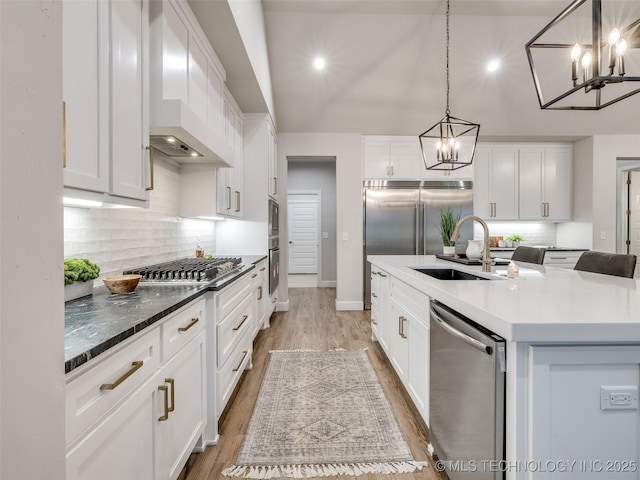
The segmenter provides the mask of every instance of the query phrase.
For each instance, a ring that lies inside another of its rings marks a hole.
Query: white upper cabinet
[[[479,146],[476,150],[475,158],[474,207],[474,213],[484,219],[497,220],[514,220],[518,218],[518,148],[502,147],[489,147]]]
[[[465,167],[452,171],[434,170],[426,169],[420,148],[420,144],[417,136],[363,136],[363,179],[426,180],[473,179],[473,165]],[[463,147],[460,155],[470,157],[471,147]]]
[[[570,145],[552,144],[528,144],[514,145],[482,145],[477,148],[475,164],[474,201],[474,214],[489,220],[518,220],[567,221],[571,219],[571,182],[572,149]]]
[[[570,220],[571,216],[571,149],[567,147],[550,147],[546,148],[523,148],[520,152],[520,193],[519,216],[521,220],[551,220],[555,221]]]
[[[364,136],[363,141],[363,179],[388,179],[409,180],[418,178],[418,161],[419,151],[417,138],[407,137],[390,137]]]
[[[267,122],[268,134],[268,143],[267,147],[268,163],[268,190],[269,196],[273,197],[276,201],[278,198],[278,178],[277,155],[277,139],[274,127],[270,121]]]
[[[219,168],[217,175],[217,213],[223,215],[242,219],[243,211],[243,166],[244,162],[243,143],[243,126],[242,113],[229,92],[225,91],[223,102],[224,106],[225,140],[233,152],[234,168]]]
[[[100,1],[66,2],[63,11],[63,98],[65,102],[65,119],[66,151],[64,177],[65,195],[83,197],[118,204],[145,206],[148,195],[147,188],[150,183],[148,140],[148,4],[147,0],[123,0],[119,1]]]
[[[223,88],[226,72],[188,4],[183,0],[159,0],[151,2],[150,42],[151,46],[150,125],[150,133],[154,136],[152,144],[156,145],[156,137],[176,137],[178,148],[163,147],[160,140],[157,144],[159,149],[169,157],[181,163],[206,163],[224,167],[233,166],[233,151],[226,142],[223,118]],[[195,157],[180,150],[179,143],[186,144],[201,155]]]

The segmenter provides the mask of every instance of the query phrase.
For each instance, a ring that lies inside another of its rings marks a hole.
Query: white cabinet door
[[[390,174],[390,178],[399,180],[403,179],[414,180],[418,178],[419,141],[416,138],[415,142],[407,141],[392,141],[390,144],[390,155],[389,160]]]
[[[269,172],[268,179],[269,184],[268,191],[270,196],[277,200],[278,194],[278,178],[277,155],[277,138],[271,122],[268,122],[269,135],[268,154],[268,168]]]
[[[543,180],[543,184],[544,200],[547,204],[546,213],[546,219],[556,221],[571,219],[571,157],[572,153],[570,148],[545,148],[545,168]]]
[[[429,403],[429,389],[430,341],[428,319],[421,319],[411,315],[405,329],[408,339],[409,354],[408,363],[408,381],[407,386],[409,392],[424,420],[428,425]],[[429,302],[426,296],[424,301]]]
[[[543,178],[545,171],[545,153],[543,148],[534,148],[524,148],[520,150],[519,175],[519,218],[523,220],[536,220],[541,219],[545,216],[546,208],[544,204],[543,189]]]
[[[234,168],[222,168],[218,169],[216,186],[217,195],[217,212],[221,215],[236,218],[242,218],[243,210],[243,164],[244,160],[243,151],[243,125],[241,113],[235,108],[232,98],[226,91],[223,100],[225,127],[225,140],[232,149],[233,153]]]
[[[64,171],[64,186],[77,188],[101,193],[109,191],[109,149],[108,126],[109,119],[108,30],[104,20],[108,14],[108,6],[107,2],[87,1],[65,2],[63,13],[63,98],[65,103],[66,149],[66,165]]]
[[[111,60],[111,171],[112,178],[110,193],[119,196],[141,200],[147,200],[148,156],[148,89],[146,85],[148,81],[148,26],[149,20],[147,0],[112,0],[110,4],[111,10],[110,20],[111,42],[110,56]]]
[[[407,332],[407,325],[410,321],[410,316],[406,309],[394,300],[392,299],[390,303],[390,326],[394,331],[391,342],[392,343],[390,360],[401,380],[406,383],[408,376],[409,354],[409,348]]]
[[[67,480],[154,480],[154,434],[156,390],[154,380],[146,383],[121,405],[77,445],[67,453]]]
[[[168,388],[166,398],[164,392],[158,389],[157,400],[158,419],[155,419],[157,432],[157,478],[175,480],[180,473],[182,468],[204,428],[206,415],[205,398],[206,385],[204,373],[205,357],[205,332],[201,333],[164,366],[158,379],[159,386]]]
[[[188,103],[191,110],[200,118],[208,122],[208,89],[209,77],[207,57],[204,47],[195,35],[191,33],[190,37],[189,48],[188,90],[189,98]]]
[[[386,178],[390,176],[389,159],[389,143],[385,141],[364,141],[363,148],[363,168],[364,166],[363,176],[367,179]]]
[[[376,267],[375,268],[380,278],[378,306],[379,320],[379,324],[378,329],[380,333],[378,339],[380,344],[387,355],[390,358],[392,354],[393,340],[396,331],[391,317],[390,306],[390,301],[389,297],[390,293],[390,279],[387,273]]]
[[[497,220],[513,220],[518,218],[518,148],[502,147],[492,148],[478,147],[475,160],[474,207],[474,213],[484,219]]]

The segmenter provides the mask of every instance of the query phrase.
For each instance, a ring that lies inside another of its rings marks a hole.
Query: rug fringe
[[[323,464],[317,465],[293,465],[271,466],[242,466],[234,465],[222,471],[222,475],[228,477],[256,479],[299,478],[306,478],[327,477],[340,475],[355,476],[365,475],[369,473],[378,474],[410,473],[424,469],[429,463],[425,461],[404,461],[400,462],[376,463]]]

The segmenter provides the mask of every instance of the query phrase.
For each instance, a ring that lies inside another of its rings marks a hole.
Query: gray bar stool
[[[574,268],[576,270],[604,274],[629,278],[633,278],[637,259],[636,255],[630,254],[615,254],[593,251],[585,251],[579,258]]]
[[[522,246],[518,246],[515,250],[510,260],[524,262],[542,265],[545,257],[546,249],[542,248]]]

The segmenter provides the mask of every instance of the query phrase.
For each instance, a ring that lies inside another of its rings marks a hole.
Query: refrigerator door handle
[[[422,216],[423,220],[422,227],[421,232],[422,230],[423,244],[423,252],[422,250],[423,255],[427,255],[427,237],[426,233],[427,219],[427,209],[425,204],[423,202],[422,206],[422,210],[423,212]]]

